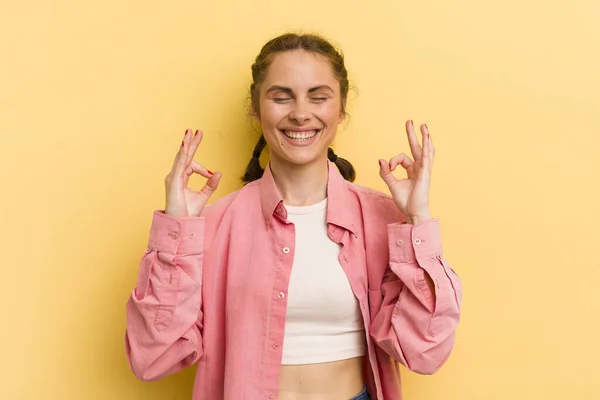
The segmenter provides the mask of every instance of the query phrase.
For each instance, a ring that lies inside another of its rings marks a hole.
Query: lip
[[[288,128],[286,127],[278,129],[281,131],[287,131],[302,132],[316,130],[320,130],[323,128],[317,127],[305,127],[301,128],[295,127],[290,127]]]
[[[278,129],[281,135],[287,142],[296,147],[305,147],[309,146],[316,141],[317,138],[322,134],[323,128],[309,128],[297,129],[299,128],[285,129]],[[303,141],[297,141],[288,137],[283,131],[303,132],[312,131],[314,130],[318,131],[311,139]]]

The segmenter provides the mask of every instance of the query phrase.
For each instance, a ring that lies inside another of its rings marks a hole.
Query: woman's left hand
[[[411,151],[414,160],[404,153],[397,155],[388,162],[383,159],[379,159],[380,169],[380,175],[387,185],[397,206],[409,224],[416,224],[421,221],[430,219],[429,206],[429,192],[433,162],[435,152],[428,129],[425,124],[420,127],[422,135],[422,147],[419,142],[411,119],[406,124],[406,130]],[[397,179],[392,173],[399,164],[406,170],[407,178]]]

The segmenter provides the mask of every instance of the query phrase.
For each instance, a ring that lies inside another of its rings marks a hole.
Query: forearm
[[[426,374],[436,372],[449,356],[453,346],[455,330],[460,317],[460,305],[462,294],[462,288],[458,277],[441,256],[442,251],[438,220],[422,221],[414,226],[407,224],[390,224],[389,229],[390,267],[384,279],[382,290],[384,300],[381,309],[373,322],[373,335],[378,344],[394,358],[413,371]]]
[[[203,222],[199,219],[175,219],[167,216],[160,212],[155,212],[147,251],[142,259],[136,287],[126,306],[126,352],[133,372],[142,380],[153,380],[177,371],[195,362],[202,354],[201,342],[202,324],[201,284],[202,278],[203,251],[202,244]],[[190,236],[198,240],[191,241]]]

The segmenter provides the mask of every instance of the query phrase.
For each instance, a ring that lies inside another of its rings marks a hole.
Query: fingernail
[[[197,129],[194,135],[195,136],[199,133],[199,129],[198,131]]]
[[[424,124],[426,130],[428,130],[427,124]]]
[[[410,125],[413,126],[414,125],[412,120],[409,120]]]
[[[211,171],[207,169],[207,172],[211,175],[215,174]]]

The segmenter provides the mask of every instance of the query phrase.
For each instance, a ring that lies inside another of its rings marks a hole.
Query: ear
[[[251,115],[254,120],[259,124],[261,123],[261,119],[259,114],[255,112],[254,111]]]
[[[346,116],[346,111],[345,113],[346,107],[346,101],[344,98],[341,103],[340,115],[339,116],[338,120],[338,124],[340,124],[345,120]]]

